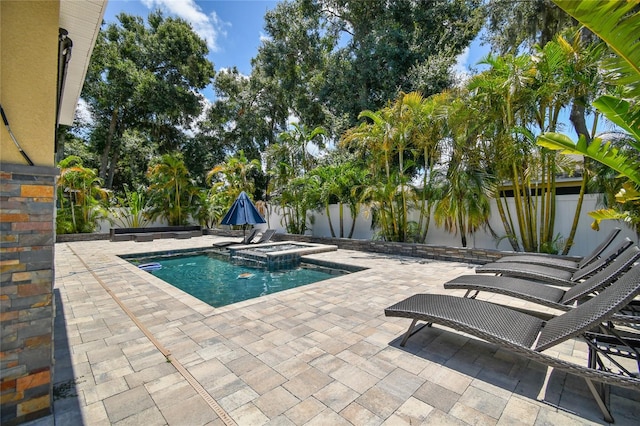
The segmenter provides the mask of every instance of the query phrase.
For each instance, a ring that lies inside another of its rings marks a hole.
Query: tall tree
[[[305,125],[291,124],[289,129],[279,135],[277,144],[270,145],[266,152],[266,163],[268,172],[270,176],[269,191],[274,200],[279,203],[289,232],[296,233],[303,233],[307,227],[307,212],[318,204],[318,181],[312,178],[306,178],[305,174],[315,165],[317,160],[310,150],[311,144],[319,148],[324,148],[324,130],[320,127],[310,130]],[[304,193],[309,190],[309,196]]]
[[[206,57],[208,50],[206,44],[184,20],[164,17],[159,11],[149,14],[146,26],[142,18],[124,14],[118,15],[118,23],[111,24],[100,31],[81,96],[86,100],[93,115],[94,125],[91,138],[95,150],[100,153],[99,177],[105,180],[107,188],[112,186],[118,162],[126,150],[122,140],[125,130],[135,129],[144,134],[146,139],[156,144],[159,153],[171,152],[184,140],[183,129],[189,127],[192,120],[200,114],[202,107],[202,96],[197,92],[206,86],[214,75],[213,65]]]
[[[575,21],[558,7],[550,0],[505,1],[501,0],[487,0],[485,7],[487,12],[488,22],[485,35],[483,37],[490,45],[493,51],[501,54],[506,53],[516,54],[525,50],[533,50],[535,45],[544,45],[553,39],[557,34],[574,25]]]
[[[418,92],[400,93],[394,103],[376,111],[364,110],[359,116],[368,120],[348,130],[341,139],[341,146],[354,153],[369,168],[372,178],[367,188],[363,191],[364,201],[372,205],[375,213],[374,223],[380,230],[381,237],[393,241],[423,241],[426,237],[427,220],[424,215],[431,211],[434,179],[438,175],[434,171],[434,167],[440,156],[439,147],[442,140],[447,137],[436,102],[447,100],[446,96],[431,97],[428,102]],[[421,219],[417,225],[409,221],[409,211],[415,207],[421,207]],[[424,187],[418,192],[412,182],[418,177],[422,177]]]
[[[279,82],[282,88],[284,101],[304,124],[311,126],[324,125],[335,135],[356,124],[359,113],[364,110],[377,110],[396,97],[400,91],[409,92],[420,89],[428,96],[452,84],[450,69],[458,55],[476,35],[482,24],[482,12],[479,0],[447,0],[428,2],[417,2],[406,0],[356,2],[341,0],[298,0],[281,3],[265,17],[269,39],[263,43],[254,62],[254,69],[262,70],[265,76]]]
[[[199,125],[200,137],[210,145],[229,154],[233,154],[241,150],[251,159],[258,159],[267,146],[276,142],[277,135],[286,129],[286,122],[289,112],[284,102],[280,99],[282,91],[275,82],[262,77],[260,70],[254,70],[251,76],[242,75],[235,67],[228,70],[223,70],[217,73],[214,82],[214,87],[217,98],[208,110],[204,121]]]
[[[494,181],[485,169],[486,163],[482,155],[480,140],[481,128],[473,118],[476,113],[474,109],[467,107],[470,103],[466,93],[461,91],[447,105],[449,130],[446,136],[448,151],[445,178],[442,184],[442,198],[435,203],[434,219],[438,225],[444,225],[445,230],[460,235],[462,247],[467,247],[467,237],[472,235],[482,226],[487,225],[490,214],[490,195],[493,191]]]

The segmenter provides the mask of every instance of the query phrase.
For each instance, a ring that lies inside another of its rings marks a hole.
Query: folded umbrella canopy
[[[243,225],[243,235],[245,229],[244,225],[251,224],[267,223],[261,215],[246,193],[243,190],[234,202],[220,224],[227,225]]]

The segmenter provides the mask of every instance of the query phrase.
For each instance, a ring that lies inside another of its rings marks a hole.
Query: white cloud
[[[171,15],[174,15],[190,23],[196,33],[205,40],[210,50],[215,51],[219,51],[218,39],[227,35],[226,29],[232,25],[220,19],[214,10],[208,15],[203,12],[199,5],[193,0],[141,0],[144,5],[151,9],[159,9]]]
[[[470,53],[470,49],[471,48],[467,47],[457,56],[456,60],[456,64],[454,66],[454,70],[457,74],[461,74],[468,73],[467,64],[467,62],[469,58]]]
[[[260,34],[259,39],[261,43],[268,42],[266,41],[271,41],[272,39],[271,37],[261,31],[260,30]]]
[[[453,72],[456,78],[460,82],[464,82],[470,78],[471,74],[467,66],[467,63],[469,59],[470,49],[471,48],[467,47],[457,56],[455,65],[453,65]]]
[[[286,121],[289,125],[289,128],[292,128],[292,125],[295,124],[299,124],[300,120],[300,119],[294,112],[290,110],[289,112],[289,116],[288,116]]]
[[[76,117],[80,123],[85,124],[93,124],[94,120],[91,112],[87,103],[83,98],[79,98],[75,111]]]

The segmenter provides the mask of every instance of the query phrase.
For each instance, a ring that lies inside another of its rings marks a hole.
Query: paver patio
[[[403,348],[398,345],[410,320],[384,317],[384,308],[416,292],[462,294],[442,289],[442,283],[459,275],[473,273],[472,265],[340,250],[312,256],[362,266],[370,269],[220,308],[213,308],[115,256],[121,254],[209,246],[222,238],[205,236],[188,240],[157,240],[149,243],[94,241],[56,244],[56,273],[55,374],[56,392],[55,415],[34,423],[66,425],[224,425],[286,425],[547,424],[602,424],[602,417],[582,379],[559,372],[552,373],[546,392],[546,404],[537,400],[547,371],[545,367],[440,326],[420,331]],[[617,425],[636,424],[640,415],[640,392],[612,388],[611,407]],[[586,345],[570,341],[553,349],[559,356],[585,363]],[[482,298],[525,307],[526,303],[495,295],[481,294]]]

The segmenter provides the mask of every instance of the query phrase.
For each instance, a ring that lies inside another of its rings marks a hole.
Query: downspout
[[[68,37],[68,31],[59,27],[58,63],[57,79],[56,122],[55,141],[54,150],[56,157],[56,164],[62,159],[64,149],[64,145],[63,141],[60,141],[58,131],[60,114],[66,77],[67,76],[68,64],[71,58],[71,53],[73,44],[72,40]]]

